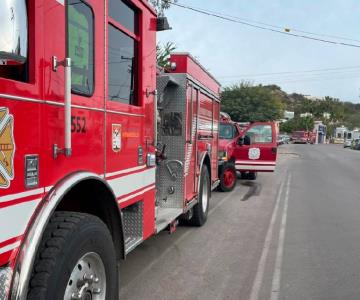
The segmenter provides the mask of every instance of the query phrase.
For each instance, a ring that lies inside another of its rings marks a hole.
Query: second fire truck
[[[242,179],[255,180],[258,172],[275,172],[277,153],[277,145],[276,138],[278,130],[275,122],[256,122],[241,126],[237,123],[232,121],[228,114],[221,112],[221,118],[219,134],[219,175],[220,181],[219,190],[226,192],[233,190],[236,184],[237,177],[239,172]]]
[[[171,68],[157,75],[156,56],[156,31],[167,23],[161,21],[145,0],[124,1],[120,0],[11,0],[0,2],[0,300],[83,299],[104,299],[113,300],[118,298],[117,262],[145,240],[164,229],[174,230],[178,220],[197,226],[203,225],[207,219],[211,190],[217,186],[219,107],[219,83],[189,54],[179,54],[171,56]]]

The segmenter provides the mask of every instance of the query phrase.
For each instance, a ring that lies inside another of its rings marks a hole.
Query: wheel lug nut
[[[94,293],[92,294],[100,294],[101,293],[101,289],[99,288],[93,288],[92,292]]]
[[[94,277],[94,283],[98,283],[99,282],[99,278],[98,277]]]
[[[85,282],[92,283],[94,280],[94,275],[91,275],[89,276],[85,273],[83,277],[83,278]]]
[[[75,300],[80,299],[81,299],[81,294],[79,293],[74,293],[71,295],[71,299]]]

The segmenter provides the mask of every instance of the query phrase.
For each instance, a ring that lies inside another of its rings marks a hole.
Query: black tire
[[[116,256],[111,235],[105,224],[98,217],[82,213],[70,212],[55,212],[51,218],[47,227],[43,235],[43,238],[36,256],[28,292],[27,300],[64,300],[65,291],[68,285],[72,286],[70,276],[81,258],[90,253],[95,253],[100,258],[104,268],[106,281],[106,300],[118,299],[118,280]]]
[[[246,179],[251,180],[256,180],[257,178],[257,172],[249,172],[247,176],[249,177]]]
[[[209,208],[210,192],[211,194],[210,187],[210,179],[208,169],[206,165],[203,165],[201,172],[200,186],[199,191],[199,200],[197,204],[193,207],[193,215],[191,219],[190,220],[190,225],[199,227],[205,224],[208,214]],[[208,196],[206,209],[203,209],[203,195],[204,197],[203,189],[207,189],[207,196]]]
[[[237,177],[237,175],[235,167],[233,164],[227,164],[222,167],[219,178],[220,179],[219,190],[219,191],[224,192],[229,192],[233,190],[236,185]],[[228,177],[231,176],[231,178]]]

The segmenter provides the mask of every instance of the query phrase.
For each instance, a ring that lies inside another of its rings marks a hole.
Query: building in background
[[[300,114],[301,119],[302,118],[307,117],[313,117],[313,114],[308,112]]]
[[[331,118],[331,114],[327,112],[324,112],[323,115],[324,119],[329,120]]]
[[[333,143],[338,144],[342,144],[344,141],[344,137],[345,139],[346,132],[348,132],[348,128],[344,126],[342,126],[334,129],[333,136]]]
[[[315,121],[314,132],[316,134],[315,139],[315,144],[324,144],[326,141],[327,126],[321,121]]]
[[[295,114],[293,111],[286,111],[285,109],[284,114],[284,119],[289,120],[293,119]]]

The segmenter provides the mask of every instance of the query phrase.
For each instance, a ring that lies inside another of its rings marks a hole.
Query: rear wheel
[[[210,178],[207,166],[203,165],[201,173],[201,175],[199,191],[198,199],[199,199],[198,203],[193,207],[193,215],[190,221],[190,224],[194,226],[202,226],[206,222],[208,214],[209,208],[210,192]]]
[[[73,299],[90,300],[110,300],[118,298],[118,283],[116,261],[116,257],[111,235],[107,227],[99,218],[87,214],[71,212],[56,212],[50,221],[44,233],[43,239],[37,254],[29,287],[28,300],[44,300],[48,299],[59,300],[69,300]]]
[[[219,187],[220,191],[224,192],[228,192],[233,190],[236,184],[237,176],[235,167],[231,164],[228,164],[223,167],[221,172],[220,175],[220,183]]]

